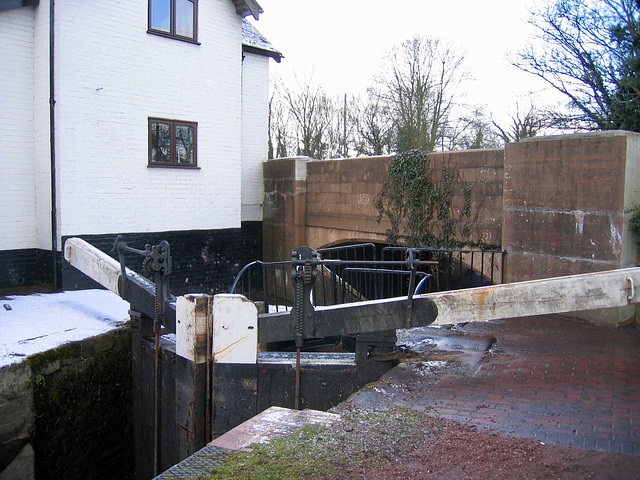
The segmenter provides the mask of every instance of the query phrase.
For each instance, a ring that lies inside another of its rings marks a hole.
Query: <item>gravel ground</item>
[[[197,478],[214,480],[232,478],[239,480],[268,479],[288,480],[307,479],[329,480],[348,479],[374,480],[397,479],[498,479],[502,480],[545,479],[600,479],[623,480],[640,478],[640,457],[567,447],[547,445],[530,440],[514,438],[488,431],[480,431],[456,422],[432,418],[425,414],[404,409],[374,410],[351,406],[342,412],[342,419],[328,427],[318,425],[304,427],[287,436],[274,439],[270,443],[254,446],[253,452],[239,452],[231,455],[226,462],[213,468],[211,475]]]
[[[604,479],[619,480],[640,478],[640,457],[560,446],[546,445],[534,441],[505,436],[464,426],[455,422],[437,420],[437,427],[423,430],[421,435],[408,436],[414,443],[409,450],[407,446],[390,448],[396,455],[391,459],[384,457],[361,459],[359,464],[354,464],[341,473],[339,477],[324,477],[329,478],[347,478],[376,480],[406,478],[415,479],[496,479],[507,480],[540,479]],[[389,443],[396,442],[390,438],[406,436],[406,431],[394,433],[392,427],[382,436],[369,429],[358,429],[358,434],[367,436],[362,442],[372,445],[378,442]]]

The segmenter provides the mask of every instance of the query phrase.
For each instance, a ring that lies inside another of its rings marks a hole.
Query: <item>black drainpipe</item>
[[[51,234],[52,256],[53,291],[58,292],[58,275],[57,252],[58,247],[57,236],[57,218],[56,171],[55,128],[55,105],[54,72],[54,18],[55,0],[50,0],[50,25],[49,48],[49,57],[50,67],[49,72],[50,94],[49,102],[50,106],[50,163],[51,185]]]

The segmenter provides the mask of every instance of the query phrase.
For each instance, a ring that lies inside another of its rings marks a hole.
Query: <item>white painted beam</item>
[[[120,265],[117,261],[80,238],[70,238],[65,242],[64,251],[64,258],[73,266],[89,277],[119,296],[119,281],[121,274],[121,269]]]
[[[435,303],[439,313],[433,324],[447,324],[463,322],[482,321],[549,314],[557,314],[624,306],[640,302],[640,267],[545,279],[493,286],[420,295],[418,297],[429,299]]]

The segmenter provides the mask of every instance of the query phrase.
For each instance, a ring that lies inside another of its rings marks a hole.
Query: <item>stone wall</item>
[[[473,243],[491,246],[500,246],[502,234],[503,208],[503,188],[505,153],[503,149],[480,149],[474,150],[428,154],[431,161],[431,167],[434,172],[439,172],[443,164],[447,165],[451,170],[459,172],[462,183],[471,186],[471,209],[472,215],[478,215],[475,221],[470,227],[470,238]],[[459,188],[451,206],[458,212],[464,207],[464,198]]]
[[[34,451],[32,445],[35,421],[33,406],[33,386],[30,366],[23,362],[0,369],[0,480],[11,480],[16,478],[27,479],[34,479]]]
[[[21,362],[0,369],[0,480],[46,478],[89,479],[132,478],[133,466],[133,448],[131,384],[131,335],[128,328],[122,328],[99,336],[68,344],[30,357]]]
[[[479,210],[479,216],[472,228],[472,241],[501,246],[507,252],[505,281],[512,282],[621,268],[636,265],[638,248],[629,230],[626,210],[640,201],[640,134],[620,131],[533,138],[519,143],[508,144],[504,150],[479,150],[429,154],[430,166],[436,169],[443,161],[459,170],[462,179],[472,185],[472,208]],[[284,159],[266,162],[264,166],[265,188],[265,222],[264,226],[265,260],[288,260],[292,248],[303,245],[319,248],[332,245],[368,241],[384,243],[388,221],[377,222],[375,199],[388,175],[390,156],[304,162],[306,175],[301,176],[300,159]],[[617,324],[633,317],[633,306],[621,310],[582,315],[586,319]],[[453,208],[462,208],[461,195],[454,200]]]
[[[291,249],[304,245],[319,248],[343,243],[368,242],[386,243],[385,231],[391,226],[385,217],[378,223],[378,215],[375,205],[375,199],[388,176],[388,168],[392,157],[380,156],[350,159],[317,161],[306,159],[279,159],[264,163],[265,191],[265,207],[264,230],[265,259],[272,260],[289,259]],[[472,185],[472,210],[479,211],[479,216],[472,228],[473,241],[493,245],[500,244],[502,213],[502,190],[504,151],[499,149],[459,152],[433,153],[428,155],[432,170],[438,173],[443,162],[459,170],[462,180]],[[454,199],[453,208],[461,209],[464,202],[461,192]]]
[[[384,232],[391,226],[385,218],[382,223],[377,223],[377,212],[375,206],[375,197],[381,190],[384,182],[388,175],[388,167],[392,157],[386,156],[309,162],[307,168],[306,240],[308,245],[314,248],[320,248],[340,243],[373,241],[378,242],[386,242]]]
[[[585,134],[535,138],[506,146],[505,165],[503,247],[509,253],[505,281],[511,282],[623,268],[635,265],[637,247],[628,228],[625,212],[633,203],[640,201],[640,147],[640,135],[627,132],[614,131]],[[580,316],[606,323],[618,323],[633,316],[633,306],[622,310],[594,312]]]
[[[290,260],[291,256],[291,250],[307,243],[305,230],[306,220],[307,188],[307,165],[310,159],[306,157],[295,157],[297,158],[272,160],[263,164],[264,189],[265,195],[263,209],[264,213],[263,222],[263,257],[265,261]]]

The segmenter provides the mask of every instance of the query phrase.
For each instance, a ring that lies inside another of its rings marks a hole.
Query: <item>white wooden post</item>
[[[175,348],[176,358],[173,366],[162,373],[167,384],[175,381],[175,403],[174,418],[178,440],[177,447],[181,453],[181,457],[195,452],[210,440],[211,423],[210,412],[211,386],[211,314],[212,296],[202,294],[188,294],[177,298],[176,303],[176,343]],[[174,428],[171,424],[168,428]]]
[[[212,423],[212,433],[214,437],[227,431],[257,414],[257,393],[258,387],[257,372],[258,330],[257,326],[258,312],[256,306],[243,295],[222,294],[214,296],[213,309],[213,326]]]
[[[176,354],[197,364],[205,363],[208,360],[211,346],[212,332],[212,309],[211,311],[212,298],[210,295],[198,294],[189,294],[177,298],[176,305]]]
[[[214,296],[213,311],[213,363],[238,364],[255,364],[257,360],[258,336],[257,322],[258,314],[256,306],[244,296],[233,294],[220,294]]]

